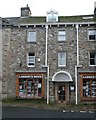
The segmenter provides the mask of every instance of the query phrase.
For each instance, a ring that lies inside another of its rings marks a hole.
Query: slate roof
[[[35,23],[39,24],[42,23],[46,23],[46,16],[29,16],[27,17],[16,17],[2,18],[5,20],[10,23],[15,25],[22,24],[37,24]],[[94,20],[94,15],[93,14],[91,15],[85,15],[71,16],[58,16],[58,22],[55,23],[64,23],[79,22],[96,22],[95,18]]]

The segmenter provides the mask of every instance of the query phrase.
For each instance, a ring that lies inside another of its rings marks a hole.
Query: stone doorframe
[[[66,87],[66,91],[65,92],[66,96],[64,97],[66,97],[64,102],[67,103],[69,100],[70,95],[69,94],[69,83],[72,82],[73,82],[71,75],[67,72],[65,71],[59,71],[55,73],[52,78],[52,82],[54,83],[54,89],[55,87],[54,91],[55,97],[55,101],[58,102],[58,87],[60,84],[65,86]]]

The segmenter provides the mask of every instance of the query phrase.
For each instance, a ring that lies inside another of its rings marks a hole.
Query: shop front
[[[52,79],[52,80],[54,84],[55,99],[56,102],[59,103],[65,103],[65,105],[68,101],[69,103],[70,94],[69,96],[69,91],[70,81],[72,83],[73,82],[72,78],[69,73],[68,73],[65,71],[60,71],[55,74],[54,75]]]
[[[84,73],[80,73],[80,95],[81,101],[96,101],[96,72],[92,72],[94,73],[90,72],[91,73],[87,72],[85,73],[84,71]]]
[[[46,86],[45,82],[46,84],[45,78],[46,74],[42,72],[29,72],[25,71],[27,72],[16,72],[16,97],[19,98],[45,98],[45,91],[46,93],[45,87],[46,89],[45,84]]]

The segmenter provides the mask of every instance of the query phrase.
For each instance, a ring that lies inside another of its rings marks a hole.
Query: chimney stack
[[[22,7],[21,10],[21,17],[24,17],[31,16],[31,11],[28,5],[28,3],[26,7]]]
[[[96,0],[94,3],[94,19],[96,19]]]

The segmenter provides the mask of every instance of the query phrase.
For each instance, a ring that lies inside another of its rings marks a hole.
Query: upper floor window
[[[93,41],[96,40],[96,29],[90,29],[88,32],[88,37],[90,41],[93,40]]]
[[[30,67],[35,67],[35,53],[28,53],[27,62],[27,66]]]
[[[66,31],[65,30],[61,30],[59,31],[58,32],[58,41],[65,41],[66,39]]]
[[[95,66],[96,64],[96,52],[92,51],[94,52],[90,52],[89,57],[90,61],[90,65],[93,66]]]
[[[61,67],[65,67],[66,65],[66,52],[58,52],[58,66]]]
[[[47,22],[58,22],[58,12],[54,10],[51,10],[47,12]]]
[[[29,42],[36,42],[36,32],[34,31],[28,31],[28,35],[27,40]]]

